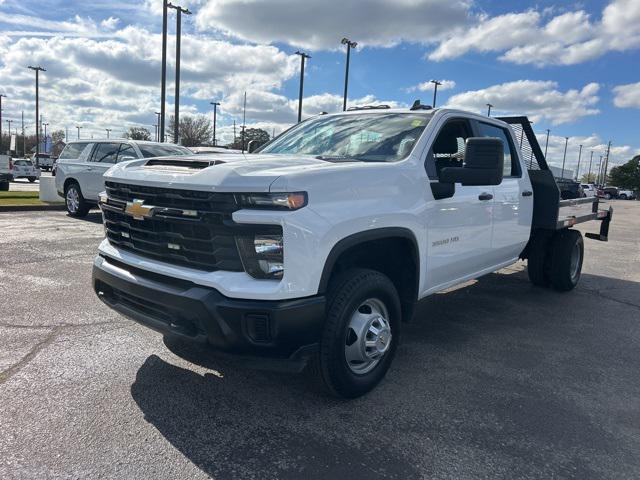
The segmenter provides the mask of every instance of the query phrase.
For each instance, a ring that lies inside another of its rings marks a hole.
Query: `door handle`
[[[523,197],[528,197],[533,195],[533,192],[531,191],[523,191],[522,194]]]
[[[489,200],[493,199],[493,195],[489,193],[481,193],[478,198],[483,201]]]

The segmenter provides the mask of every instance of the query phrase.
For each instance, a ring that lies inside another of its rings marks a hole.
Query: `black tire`
[[[0,182],[0,191],[9,191],[10,187],[10,183],[7,181],[2,181],[4,182]]]
[[[398,294],[392,282],[384,275],[376,271],[358,268],[349,270],[339,275],[331,281],[327,298],[327,314],[319,351],[312,367],[321,383],[334,396],[346,398],[355,398],[365,394],[374,388],[384,377],[394,357],[400,336],[401,306]],[[391,338],[390,342],[371,370],[361,373],[354,372],[352,368],[357,368],[357,364],[351,367],[347,360],[346,351],[350,336],[354,333],[349,327],[352,316],[359,310],[366,307],[365,303],[372,300],[377,301],[386,308],[391,335],[386,341],[381,337],[383,346]]]
[[[66,205],[68,214],[73,217],[79,218],[84,217],[88,214],[90,207],[82,195],[79,185],[75,182],[71,182],[65,188],[65,205]],[[77,198],[77,206],[72,199]],[[76,198],[71,192],[74,191],[77,196]]]
[[[620,194],[619,199],[625,200],[627,199],[627,195],[625,194]]]
[[[605,199],[610,200],[612,197],[610,193],[605,193],[604,196]]]
[[[36,181],[36,177],[28,177],[28,181],[31,183],[34,183]]]
[[[551,244],[550,275],[551,286],[558,291],[570,291],[578,284],[581,274],[582,265],[584,256],[584,245],[582,236],[579,231],[570,229],[559,231],[554,237]],[[577,254],[577,258],[573,257]]]
[[[536,235],[529,246],[527,260],[527,271],[530,282],[535,286],[548,287],[550,283],[550,273],[549,271],[550,265],[549,238]]]

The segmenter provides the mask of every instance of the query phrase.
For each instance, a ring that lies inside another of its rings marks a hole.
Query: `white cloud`
[[[614,105],[621,108],[640,108],[640,82],[637,83],[621,85],[614,87]]]
[[[421,92],[434,91],[434,84],[429,80],[410,87],[404,89],[405,92],[410,93],[418,91]],[[440,80],[441,84],[438,87],[438,91],[443,91],[452,89],[456,87],[456,82],[452,80]]]
[[[584,10],[567,12],[548,18],[552,13],[548,10],[541,12],[530,10],[520,13],[511,13],[490,17],[485,15],[480,17],[477,25],[467,31],[455,31],[427,56],[435,61],[456,58],[470,51],[485,52],[503,52],[499,59],[519,64],[549,65],[572,65],[597,58],[611,51],[622,51],[640,48],[640,32],[636,27],[640,20],[640,2],[636,0],[614,0],[602,11],[602,19],[593,21]]]
[[[209,0],[197,11],[196,24],[202,30],[219,29],[235,37],[258,43],[282,42],[309,49],[332,49],[340,47],[340,39],[346,36],[362,45],[373,46],[392,46],[404,41],[426,43],[433,43],[453,29],[467,24],[472,0],[454,0],[450,1],[434,0],[343,0],[272,0],[268,1],[250,0]]]
[[[515,114],[526,115],[533,121],[547,120],[555,125],[574,121],[578,118],[599,113],[595,106],[599,99],[597,95],[599,88],[597,83],[589,83],[580,90],[571,89],[564,92],[558,90],[558,84],[553,81],[522,80],[492,86],[484,89],[464,92],[450,97],[447,103],[448,107],[457,108],[479,112],[485,112],[487,103],[492,104],[495,114]]]

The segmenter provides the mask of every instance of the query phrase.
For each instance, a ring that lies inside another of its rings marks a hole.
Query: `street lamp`
[[[487,116],[490,117],[491,113],[491,108],[492,110],[493,105],[489,103],[486,104],[486,105],[488,108],[487,112]]]
[[[164,143],[165,119],[166,88],[166,74],[167,52],[167,31],[168,9],[168,4],[167,0],[163,0],[162,49],[161,72],[161,110],[159,120],[159,141]]]
[[[76,126],[77,132],[77,139],[80,139],[80,129],[83,127],[79,126]]]
[[[579,171],[581,159],[581,156],[583,145],[579,145],[579,156],[577,165],[576,176],[576,181],[579,181]]]
[[[13,122],[13,120],[7,119],[8,120],[4,120],[7,122],[9,131],[9,141],[10,139],[11,137],[11,125]],[[10,149],[11,141],[10,141],[9,142],[9,147],[7,148],[8,152]]]
[[[586,183],[591,183],[591,177],[590,179],[592,166],[593,156],[593,149],[590,153],[589,172],[588,170],[587,181]]]
[[[544,156],[546,161],[547,156],[547,152],[548,146],[549,141],[550,129],[548,129],[546,130],[547,134],[546,137],[545,152]]]
[[[39,66],[28,66],[27,68],[35,71],[36,100],[36,123],[35,121],[36,129],[36,159],[39,159],[39,130],[38,126],[40,121],[39,112],[39,71],[45,72],[46,70]]]
[[[157,124],[156,137],[156,141],[160,142],[161,140],[161,135],[160,131],[161,125],[161,118],[162,112],[155,112],[155,114],[157,117]]]
[[[217,114],[217,108],[220,104],[220,102],[210,102],[211,106],[212,104],[214,108],[213,125],[213,140],[212,144],[215,148],[216,144],[216,134]]]
[[[107,134],[107,139],[111,138],[110,137],[110,133],[112,130],[113,129],[105,128],[105,130]]]
[[[432,109],[433,108],[437,107],[436,106],[437,90],[439,85],[443,85],[441,84],[443,83],[436,80],[429,80],[431,81],[429,82],[434,84],[434,89]]]
[[[565,137],[565,145],[563,159],[562,169],[561,178],[564,179],[564,173],[566,157],[568,142],[569,137]]]
[[[2,94],[0,94],[0,153],[2,153],[1,146],[2,148],[2,98],[6,98],[6,95]]]
[[[299,93],[298,117],[298,123],[301,121],[302,111],[303,89],[304,81],[304,73],[305,61],[307,58],[311,58],[311,56],[305,53],[300,51],[296,51],[295,54],[300,56],[301,58],[300,82]]]
[[[357,47],[357,42],[351,41],[346,37],[341,40],[341,44],[346,45],[347,47],[346,65],[345,76],[344,92],[343,103],[343,111],[345,111],[347,103],[348,83],[349,72],[350,56],[350,52],[351,48]]]
[[[174,143],[179,144],[179,100],[180,78],[180,59],[181,37],[181,25],[182,13],[189,15],[192,13],[188,9],[168,3],[168,7],[176,10],[177,14],[176,21],[176,56],[175,79],[175,88],[174,101],[175,105],[174,122]]]

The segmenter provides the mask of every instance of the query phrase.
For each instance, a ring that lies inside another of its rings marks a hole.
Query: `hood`
[[[116,165],[105,173],[104,180],[170,188],[187,188],[195,190],[240,192],[244,191],[263,192],[268,191],[272,183],[281,176],[321,169],[341,168],[348,164],[337,164],[317,159],[312,156],[297,155],[241,154],[234,155],[224,154],[201,154],[196,156],[161,157],[128,161]]]

